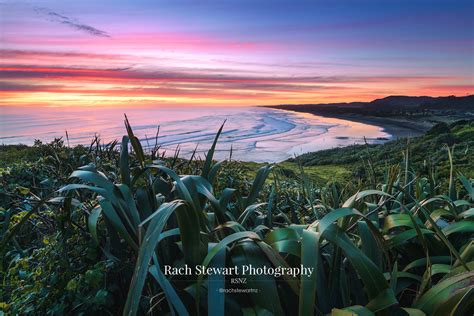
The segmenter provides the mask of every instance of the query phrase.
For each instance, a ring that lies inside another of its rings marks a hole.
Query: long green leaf
[[[201,175],[210,181],[212,180],[209,177],[210,172],[216,145],[223,128],[226,121],[225,120],[219,129],[214,139],[213,143],[206,156],[206,158]]]
[[[332,224],[322,232],[321,237],[328,240],[332,243],[341,248],[348,259],[354,267],[364,283],[367,294],[370,300],[377,300],[372,304],[382,309],[383,303],[381,306],[377,305],[378,302],[377,295],[390,288],[383,275],[375,264],[360,250],[354,245],[343,231],[334,224]],[[388,291],[386,295],[394,297],[393,292]],[[391,300],[389,305],[383,307],[388,307],[397,300]],[[386,301],[386,297],[384,296],[384,301]]]
[[[269,165],[262,167],[258,170],[248,196],[244,199],[244,208],[245,208],[252,204],[256,201],[265,182],[268,176],[268,175],[272,169],[272,165]]]
[[[139,307],[140,299],[148,271],[148,266],[153,255],[163,230],[169,217],[177,209],[183,206],[183,202],[165,203],[154,213],[146,231],[143,241],[140,247],[136,264],[124,309],[124,315],[136,315]],[[176,298],[171,286],[163,288],[169,299],[172,297]],[[172,303],[183,306],[177,310],[181,310],[180,314],[182,313],[187,314],[187,312],[180,300],[176,301],[172,301]],[[159,266],[156,271],[159,279],[163,282]]]
[[[91,233],[93,240],[97,243],[95,244],[99,245],[99,243],[97,231],[97,227],[99,218],[102,211],[102,209],[100,206],[96,206],[92,211],[89,216],[88,219],[88,226],[89,232]]]
[[[474,271],[459,274],[440,282],[425,293],[413,306],[414,307],[422,310],[429,315],[434,315],[436,311],[449,301],[449,299],[458,293],[466,293],[474,284]]]
[[[120,172],[122,183],[123,183],[130,187],[131,185],[130,171],[129,160],[129,156],[128,147],[129,139],[127,136],[123,136],[122,138],[120,155],[120,159],[119,163],[120,167]]]
[[[319,242],[320,234],[309,230],[303,230],[303,233],[301,245],[301,264],[305,267],[314,269],[312,274],[308,276],[306,275],[301,275],[301,281],[299,299],[299,316],[309,315],[313,315],[314,311],[317,286],[317,272],[322,262],[320,261]]]

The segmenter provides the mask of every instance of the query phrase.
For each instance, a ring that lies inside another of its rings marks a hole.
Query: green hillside
[[[421,174],[427,175],[431,170],[438,172],[441,177],[449,176],[449,158],[447,146],[452,149],[456,170],[472,177],[474,176],[474,161],[473,157],[474,143],[474,121],[470,121],[460,121],[450,124],[440,123],[436,125],[423,136],[397,140],[378,145],[356,145],[304,154],[295,159],[290,159],[289,162],[299,163],[306,167],[339,165],[350,170],[355,178],[364,178],[370,170],[374,169],[376,176],[382,175],[384,170],[387,166],[404,163],[405,158],[408,154],[409,168]]]

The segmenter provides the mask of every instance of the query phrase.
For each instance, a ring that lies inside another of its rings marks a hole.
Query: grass
[[[341,181],[343,182],[349,180],[352,174],[351,166],[339,165],[317,165],[315,166],[303,166],[304,174],[313,182],[319,185],[323,185],[333,181]],[[296,178],[302,174],[298,162],[288,161],[278,163],[274,164],[275,168],[279,169],[284,176],[288,178]],[[245,175],[250,178],[254,177],[258,169],[265,165],[264,163],[246,162],[239,163],[245,168]],[[273,176],[272,173],[268,179],[273,180]]]
[[[327,164],[328,165],[303,166],[304,174],[311,180],[320,185],[324,185],[328,183],[334,181],[339,182],[344,182],[349,180],[352,174],[350,166],[339,165],[335,165]],[[278,165],[285,169],[288,169],[292,171],[297,174],[299,170],[298,163],[287,162],[283,162]]]
[[[69,314],[278,315],[471,315],[474,308],[474,224],[474,191],[469,158],[471,140],[462,138],[472,132],[470,121],[438,127],[422,138],[414,139],[408,147],[405,140],[381,146],[358,146],[305,155],[296,160],[274,165],[213,161],[214,146],[218,146],[219,132],[204,161],[197,159],[189,160],[144,153],[127,119],[127,133],[120,143],[101,144],[98,138],[88,147],[69,148],[60,140],[47,144],[37,143],[30,152],[24,147],[13,149],[17,159],[2,161],[0,233],[2,291],[0,295],[0,309],[7,314]],[[164,276],[164,265],[180,268],[186,264],[217,268],[250,265],[260,267],[288,268],[303,265],[315,269],[311,276],[248,275],[246,284],[235,285],[224,275]],[[257,289],[249,294],[223,293],[219,288]],[[424,153],[416,152],[416,146],[424,146]],[[454,142],[445,146],[443,140],[454,140]]]

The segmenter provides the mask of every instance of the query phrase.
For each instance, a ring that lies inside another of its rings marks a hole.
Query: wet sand
[[[382,128],[384,132],[391,135],[393,139],[418,136],[422,135],[434,125],[434,123],[426,121],[413,119],[409,119],[401,117],[381,117],[369,116],[354,114],[342,114],[336,113],[332,114],[326,113],[321,113],[317,111],[289,109],[283,109],[277,106],[271,108],[300,113],[308,113],[319,117],[334,118],[346,120],[370,125],[374,125]]]

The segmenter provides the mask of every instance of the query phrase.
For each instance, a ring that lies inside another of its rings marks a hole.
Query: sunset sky
[[[19,1],[0,0],[0,106],[86,106],[253,105],[291,103],[314,103],[348,101],[365,101],[389,95],[465,95],[474,93],[474,1],[258,1]]]

